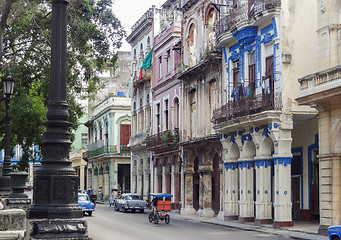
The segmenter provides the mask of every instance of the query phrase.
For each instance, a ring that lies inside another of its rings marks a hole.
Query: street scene
[[[329,0],[127,0],[2,0],[0,4],[0,220],[0,239],[67,239],[94,240],[123,238],[130,239],[282,239],[341,240],[341,1]]]
[[[86,218],[89,225],[89,235],[98,240],[121,239],[165,239],[177,239],[181,240],[194,239],[202,240],[211,239],[219,240],[228,239],[237,239],[244,240],[255,239],[276,240],[293,239],[295,238],[281,237],[274,235],[256,232],[247,231],[209,224],[201,223],[196,221],[186,220],[182,220],[176,213],[172,213],[170,222],[167,226],[164,222],[157,225],[148,221],[148,212],[142,213],[144,214],[127,212],[129,213],[116,212],[112,207],[110,210],[108,204],[98,204],[93,217]]]

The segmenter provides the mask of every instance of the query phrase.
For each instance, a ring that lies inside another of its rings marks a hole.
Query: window
[[[235,88],[239,86],[239,59],[238,59],[234,61],[233,62],[233,88]]]
[[[159,79],[163,78],[162,77],[162,56],[160,56],[159,59]]]
[[[248,95],[250,95],[247,97],[254,97],[255,89],[256,70],[255,65],[255,54],[254,52],[248,55],[249,68],[248,66],[249,76],[249,86],[250,90]]]
[[[156,117],[157,131],[159,133],[161,129],[160,128],[160,104],[158,104],[160,103],[156,104]]]
[[[83,146],[88,144],[88,134],[86,133],[82,133],[81,136],[81,145]]]
[[[165,129],[168,130],[168,121],[169,117],[168,104],[168,99],[166,99],[164,103],[165,103],[165,108],[164,112],[165,120]]]
[[[167,52],[167,73],[170,73],[171,71],[171,54],[169,49]]]

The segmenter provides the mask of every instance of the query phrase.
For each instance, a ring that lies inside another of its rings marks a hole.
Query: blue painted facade
[[[23,150],[20,145],[17,145],[17,146],[13,148],[13,157],[11,157],[11,163],[14,164],[19,162],[23,154]],[[36,163],[41,161],[40,152],[39,146],[35,145],[34,147],[33,145],[34,157],[34,161],[29,161],[29,163],[33,163],[34,162]],[[0,152],[0,164],[3,164],[5,152],[4,154],[4,149],[3,148]]]

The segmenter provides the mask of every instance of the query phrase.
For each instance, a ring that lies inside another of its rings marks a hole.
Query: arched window
[[[192,23],[189,29],[187,40],[188,56],[188,63],[190,67],[193,67],[196,63],[195,49],[196,43],[196,31],[194,23],[193,25]]]
[[[214,30],[217,20],[217,13],[216,11],[213,7],[209,9],[206,18],[207,38],[208,47],[211,49],[215,47],[215,28]]]

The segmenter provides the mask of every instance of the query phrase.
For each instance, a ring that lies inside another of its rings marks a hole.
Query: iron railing
[[[147,136],[146,143],[147,148],[153,148],[162,146],[166,146],[171,145],[172,147],[179,143],[179,130],[177,129],[173,129],[175,130],[169,130],[152,135],[148,137]]]
[[[254,114],[269,110],[281,110],[282,106],[281,93],[264,93],[251,98],[243,97],[237,101],[230,101],[225,105],[219,108],[214,110],[213,112],[212,123],[217,124],[236,118]]]
[[[130,149],[125,145],[109,145],[107,146],[103,146],[98,148],[94,150],[88,151],[88,158],[96,157],[101,155],[112,154],[126,154],[130,153]]]

